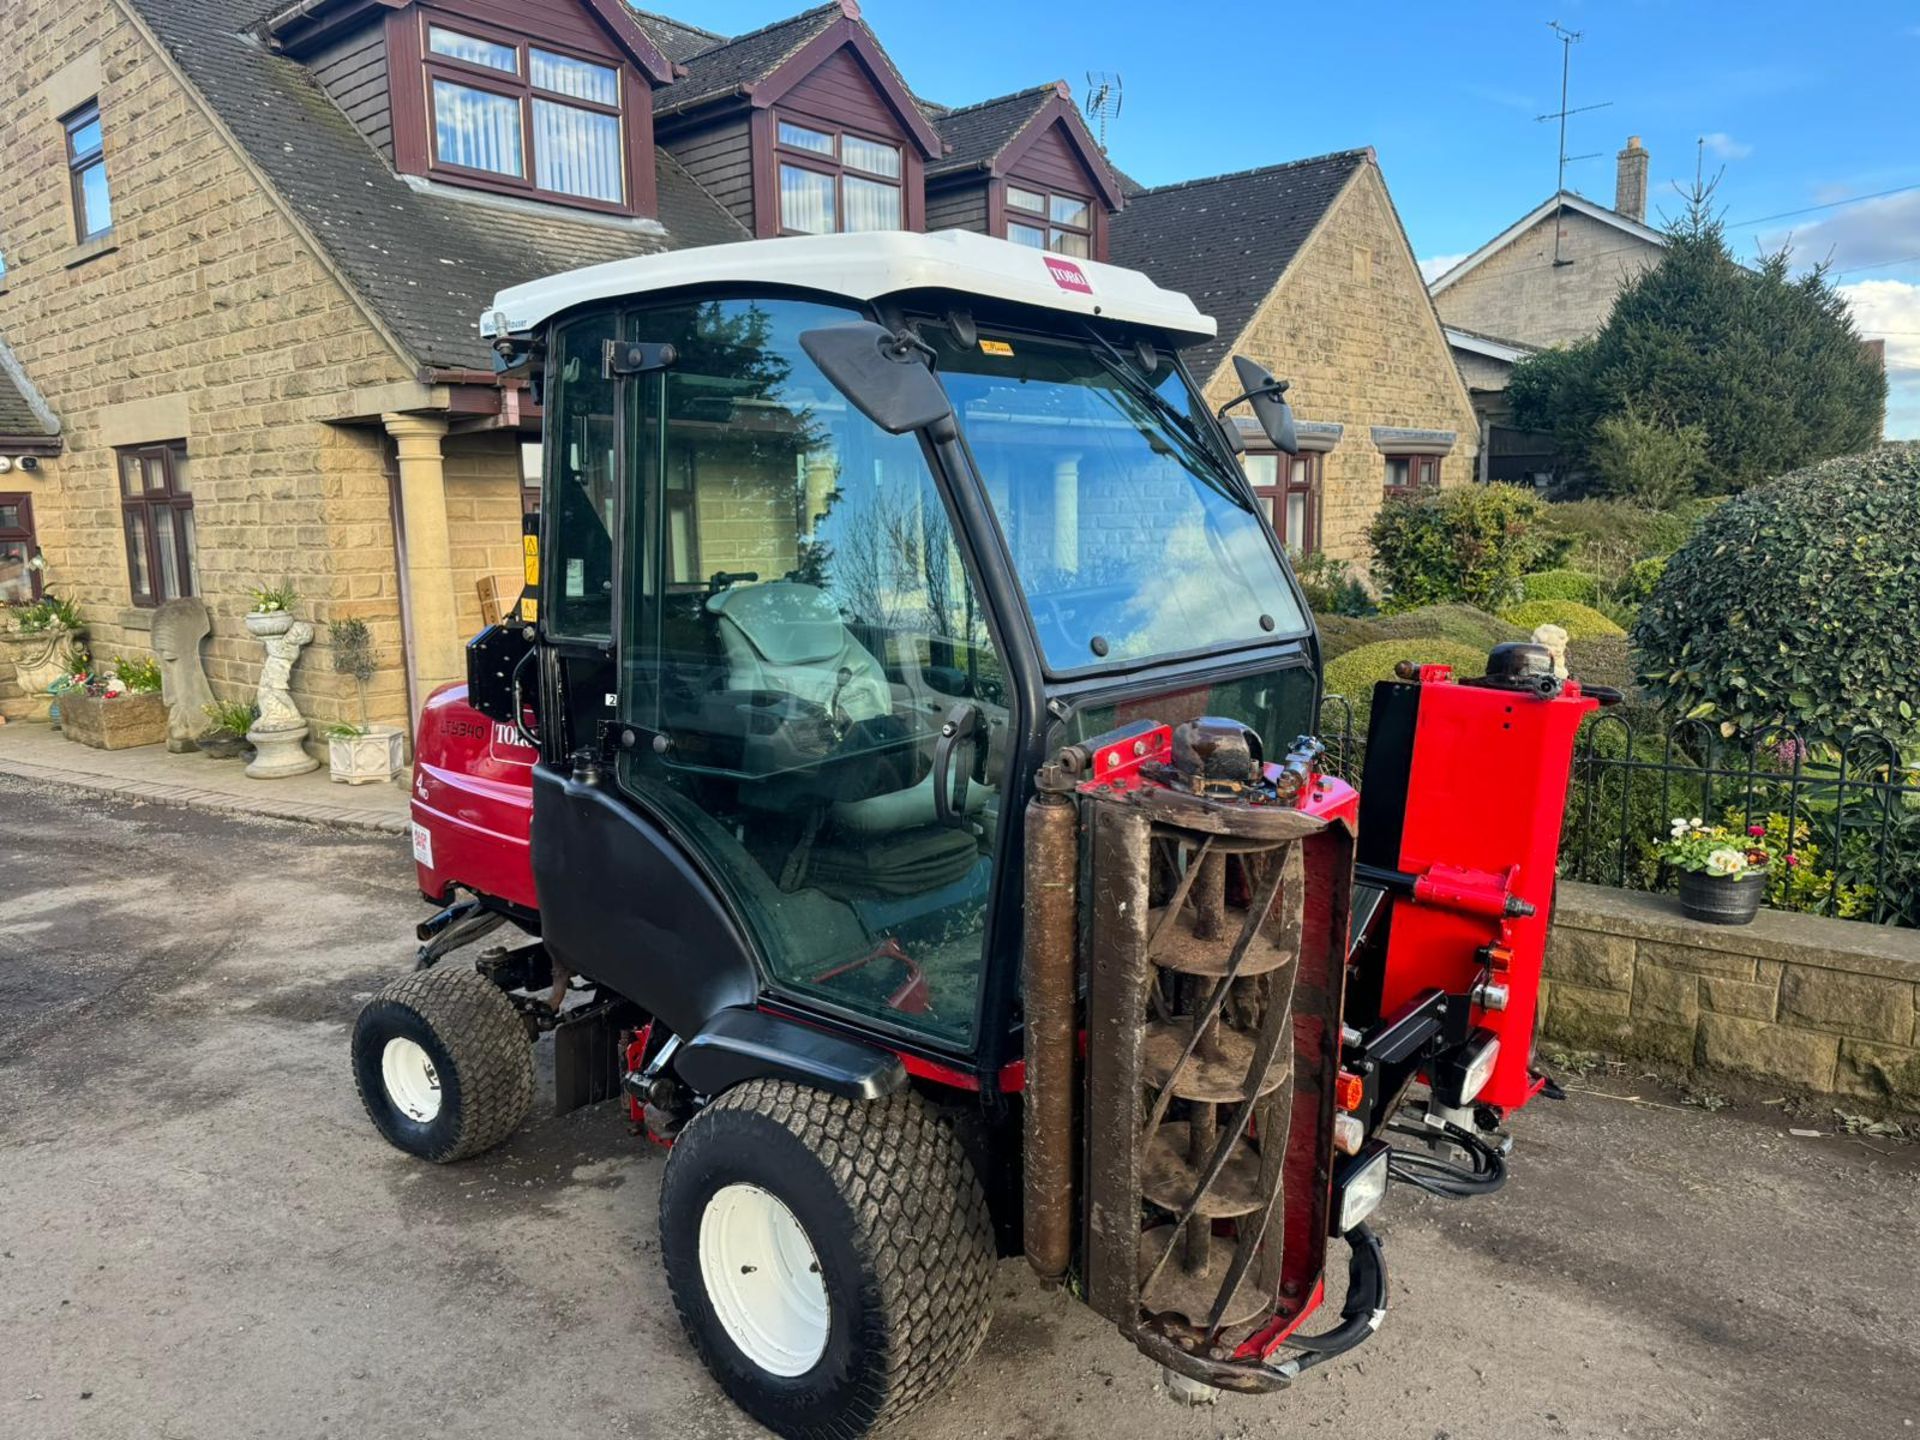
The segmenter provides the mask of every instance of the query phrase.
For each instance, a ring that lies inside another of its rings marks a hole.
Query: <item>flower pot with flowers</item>
[[[259,706],[252,702],[217,701],[203,707],[214,728],[196,739],[195,744],[202,753],[213,759],[234,759],[250,755],[254,747],[245,737],[259,718]]]
[[[116,750],[166,743],[168,711],[161,693],[161,673],[157,662],[150,658],[128,658],[110,663],[97,672],[79,672],[55,683],[60,698],[62,728],[67,738],[94,748]]]
[[[254,603],[252,608],[243,619],[247,629],[258,638],[286,634],[295,622],[291,607],[299,597],[288,581],[283,581],[279,586],[254,588],[250,590]]]
[[[1743,832],[1723,825],[1708,825],[1699,817],[1673,819],[1668,841],[1661,849],[1660,858],[1679,875],[1679,896],[1683,912],[1691,919],[1714,924],[1746,924],[1753,920],[1765,896],[1773,857],[1764,842],[1767,832],[1763,825],[1752,825]]]
[[[29,603],[8,605],[0,610],[0,658],[9,663],[26,701],[14,718],[43,721],[49,719],[53,683],[72,672],[66,658],[85,629],[85,620],[73,601],[49,594]]]

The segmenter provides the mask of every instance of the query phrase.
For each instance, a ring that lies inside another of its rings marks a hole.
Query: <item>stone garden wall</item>
[[[1920,1112],[1920,932],[1764,910],[1751,926],[1721,927],[1686,920],[1672,897],[1562,882],[1547,957],[1541,1033],[1550,1040],[1858,1098]]]

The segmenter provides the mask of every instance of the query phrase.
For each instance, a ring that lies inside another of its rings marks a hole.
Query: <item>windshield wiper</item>
[[[1240,493],[1236,468],[1225,462],[1198,425],[1170,401],[1103,335],[1089,325],[1085,332],[1094,343],[1093,356],[1107,371],[1121,381],[1133,395],[1143,402],[1201,457],[1213,472],[1211,476],[1202,475],[1213,488],[1242,508],[1246,506],[1245,497]]]

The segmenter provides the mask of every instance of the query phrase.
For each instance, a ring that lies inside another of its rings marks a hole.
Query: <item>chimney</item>
[[[1625,149],[1618,152],[1615,212],[1640,224],[1645,222],[1649,157],[1638,136],[1630,136]]]

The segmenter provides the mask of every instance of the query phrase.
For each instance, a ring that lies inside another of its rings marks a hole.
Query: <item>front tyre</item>
[[[784,1081],[754,1080],[722,1095],[690,1122],[669,1155],[661,1196],[661,1239],[669,1282],[682,1322],[708,1369],[740,1408],[783,1437],[842,1440],[898,1419],[946,1383],[976,1351],[987,1330],[995,1248],[985,1197],[958,1140],[928,1105],[911,1092],[863,1103]]]
[[[355,1023],[351,1049],[355,1084],[368,1114],[383,1136],[399,1149],[441,1164],[462,1159],[496,1146],[516,1129],[531,1108],[535,1070],[526,1025],[500,987],[470,968],[444,965],[408,974],[388,985],[364,1007]]]

